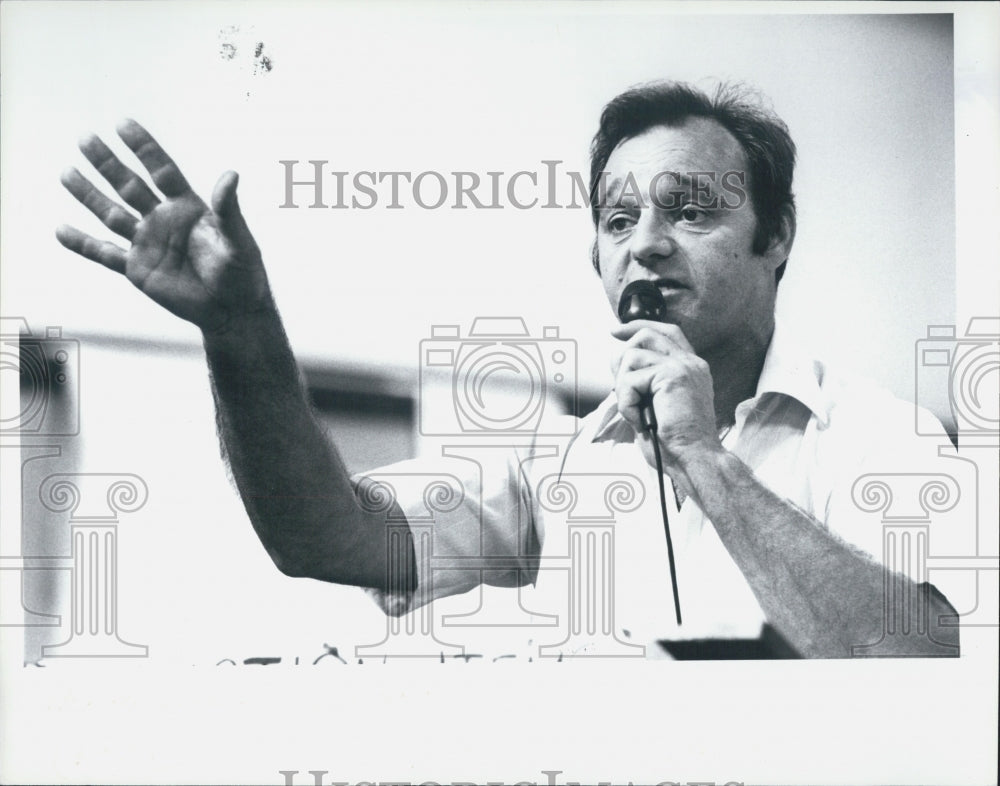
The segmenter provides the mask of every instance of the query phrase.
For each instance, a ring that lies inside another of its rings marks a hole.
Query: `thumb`
[[[223,231],[230,239],[240,245],[244,245],[253,242],[252,236],[240,210],[237,197],[237,187],[239,176],[235,171],[229,170],[222,174],[214,187],[211,198],[211,207],[214,213],[219,217]]]

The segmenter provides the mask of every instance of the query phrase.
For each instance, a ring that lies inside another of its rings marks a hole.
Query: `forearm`
[[[907,623],[907,630],[917,630],[918,613],[928,613],[930,635],[936,642],[958,645],[958,628],[940,626],[939,617],[955,613],[946,602],[917,588],[908,577],[889,572],[866,554],[844,542],[811,516],[763,486],[752,472],[738,457],[720,448],[693,453],[680,463],[685,484],[714,526],[720,538],[749,583],[770,623],[805,656],[851,657],[853,647],[874,643],[882,637],[886,612]],[[927,647],[928,639],[916,636],[896,636],[883,654],[907,655],[940,653],[942,648]],[[895,608],[886,609],[887,594]],[[886,592],[887,577],[893,591]]]
[[[343,462],[312,412],[291,350],[276,310],[271,309],[243,319],[222,334],[206,334],[204,342],[216,405],[220,436],[236,483],[252,523],[266,550],[280,569],[289,575],[306,576],[340,583],[378,587],[385,583],[384,517],[367,516],[359,506]]]

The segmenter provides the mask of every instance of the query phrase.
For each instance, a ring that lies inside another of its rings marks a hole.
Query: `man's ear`
[[[592,265],[596,273],[600,276],[600,263],[597,239],[595,238],[591,247],[591,259]]]
[[[796,234],[796,216],[794,206],[786,205],[782,211],[778,231],[771,239],[765,255],[770,258],[772,269],[776,269],[789,258]]]

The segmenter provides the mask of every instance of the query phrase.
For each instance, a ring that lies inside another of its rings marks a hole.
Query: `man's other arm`
[[[846,543],[813,517],[768,489],[738,457],[723,448],[718,437],[711,375],[707,364],[694,353],[680,329],[673,325],[638,321],[619,328],[620,335],[633,341],[619,364],[616,390],[620,412],[636,431],[639,444],[648,462],[655,467],[651,438],[642,425],[639,412],[650,391],[659,427],[657,434],[666,472],[706,515],[749,584],[769,622],[805,657],[851,657],[857,648],[880,640],[887,615],[900,621],[902,630],[919,630],[919,613],[928,613],[929,637],[897,635],[882,643],[880,655],[931,655],[958,650],[958,628],[941,624],[942,617],[954,619],[956,613],[942,596],[900,574],[889,572],[870,555]],[[886,609],[885,581],[889,579],[892,608]]]
[[[713,524],[719,536],[750,585],[767,618],[803,655],[815,657],[849,657],[860,652],[854,648],[881,640],[887,614],[900,621],[903,630],[918,630],[918,615],[926,613],[929,636],[888,635],[878,653],[884,655],[942,655],[950,645],[958,653],[959,631],[956,625],[942,625],[942,618],[955,619],[955,611],[941,595],[899,573],[891,572],[867,554],[845,542],[811,516],[767,488],[739,458],[721,447],[708,444],[681,453],[677,462],[683,484]],[[931,647],[931,640],[945,646]]]

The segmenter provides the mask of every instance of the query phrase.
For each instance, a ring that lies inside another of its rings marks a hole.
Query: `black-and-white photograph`
[[[995,784],[1000,554],[1000,237],[1000,54],[997,4],[540,3],[25,2],[0,5],[0,310],[2,318],[0,612],[3,783],[270,783],[288,786],[376,783]]]

